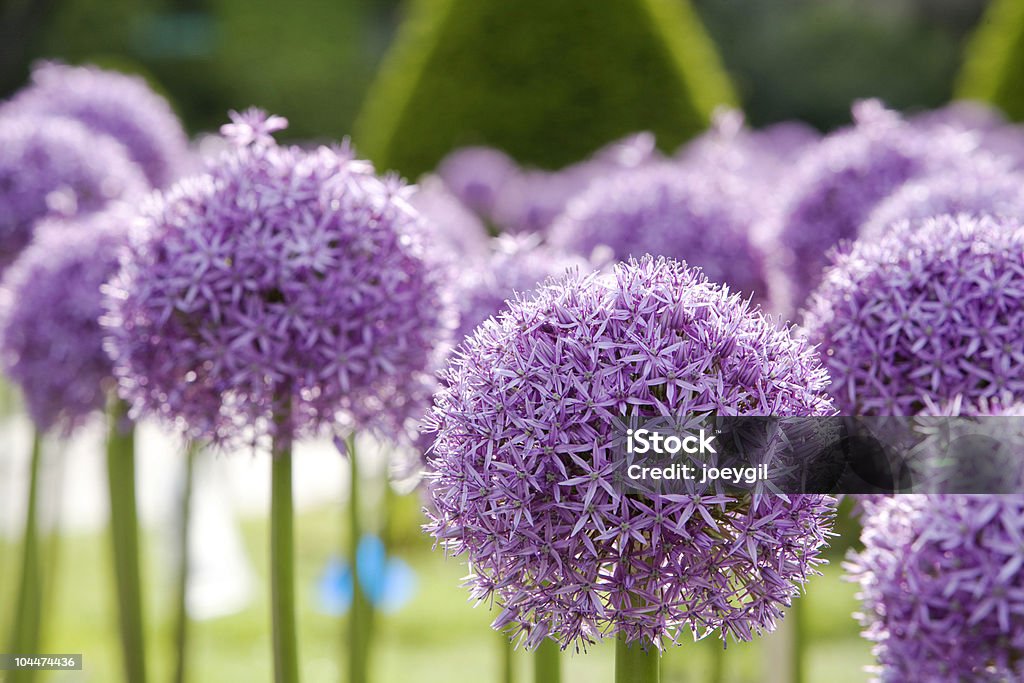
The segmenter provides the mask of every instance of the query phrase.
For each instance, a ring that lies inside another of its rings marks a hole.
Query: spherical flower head
[[[742,112],[728,108],[715,111],[710,129],[684,145],[677,154],[680,163],[688,169],[698,173],[723,172],[742,177],[753,183],[764,185],[774,184],[800,156],[820,140],[820,135],[809,126],[798,122],[783,122],[758,130],[748,129]]]
[[[121,145],[105,137],[98,137],[79,123],[63,119],[33,119],[5,116],[0,118],[0,273],[4,270],[30,242],[36,221],[49,215],[60,216],[86,215],[101,209],[113,200],[136,196],[146,191],[148,186],[139,168],[129,160]]]
[[[843,415],[917,415],[928,403],[939,405],[960,396],[969,404],[985,400],[1007,403],[1024,392],[1024,359],[1020,347],[1020,330],[1024,328],[1024,231],[1019,220],[963,216],[942,216],[915,224],[907,222],[897,226],[880,242],[857,241],[848,252],[837,254],[835,263],[810,301],[804,324],[810,341],[819,346],[833,380],[830,390]]]
[[[772,296],[786,310],[791,311],[800,306],[820,280],[826,263],[828,250],[843,240],[855,238],[859,227],[874,207],[908,180],[940,168],[953,166],[971,150],[970,141],[958,135],[924,135],[875,101],[859,102],[854,109],[855,125],[827,136],[811,153],[805,155],[788,180],[788,188],[777,211],[760,231],[766,245],[772,245],[771,258],[789,277],[772,282],[776,290]]]
[[[192,436],[231,446],[267,436],[291,439],[314,434],[327,423],[397,433],[413,407],[406,387],[418,385],[451,328],[444,291],[446,270],[432,260],[425,246],[419,216],[408,206],[407,189],[396,178],[377,178],[368,162],[353,160],[350,148],[305,150],[275,145],[270,133],[283,127],[283,119],[248,111],[223,129],[235,148],[211,164],[206,174],[179,183],[145,207],[120,270],[107,291],[109,345],[123,397],[131,401],[135,414],[151,413],[177,422]]]
[[[511,176],[501,187],[495,202],[493,221],[503,231],[511,234],[524,233],[545,234],[554,221],[565,209],[569,201],[598,180],[626,170],[641,168],[662,160],[654,146],[654,136],[648,133],[638,133],[613,142],[598,150],[589,158],[565,168],[553,171],[525,169]]]
[[[1024,496],[903,495],[874,499],[864,520],[863,551],[852,553],[845,565],[849,578],[857,584],[863,608],[858,617],[864,627],[863,636],[873,642],[878,663],[874,680],[884,682],[925,681],[941,683],[1021,680],[1024,675],[1024,567]]]
[[[588,256],[596,250],[609,249],[617,260],[649,254],[685,259],[689,264],[701,267],[710,280],[727,284],[735,291],[759,297],[766,293],[763,254],[752,242],[750,229],[756,218],[747,209],[753,200],[745,193],[746,185],[726,175],[688,173],[674,163],[647,166],[610,175],[597,181],[570,202],[566,210],[549,229],[549,241],[555,247]]]
[[[585,272],[590,270],[588,262],[581,258],[561,252],[544,244],[535,236],[526,235],[512,236],[505,235],[492,240],[490,256],[475,267],[467,268],[456,281],[454,295],[460,315],[460,322],[454,341],[459,342],[474,331],[479,325],[505,308],[508,301],[530,293],[550,279],[560,276],[573,269]]]
[[[464,147],[451,153],[442,160],[437,169],[437,174],[456,198],[472,211],[485,220],[491,220],[497,197],[503,185],[519,171],[517,163],[503,152],[492,147]]]
[[[1024,176],[987,165],[976,171],[950,172],[927,176],[907,183],[875,207],[859,230],[859,238],[869,241],[878,241],[896,224],[904,220],[911,221],[948,214],[960,214],[1004,216],[1024,221]]]
[[[58,430],[68,435],[91,414],[104,408],[107,395],[114,387],[112,365],[103,348],[103,333],[99,321],[103,311],[101,287],[117,269],[119,251],[126,244],[131,214],[125,206],[115,206],[105,211],[74,219],[53,219],[41,222],[32,243],[5,273],[0,290],[0,360],[6,374],[21,388],[29,414],[40,431]]]
[[[440,247],[461,260],[467,258],[473,263],[486,259],[489,249],[489,238],[487,229],[479,217],[467,208],[445,185],[437,176],[426,176],[417,184],[415,193],[409,199],[411,206],[422,215]]]
[[[835,499],[825,496],[686,496],[629,494],[613,486],[619,462],[612,460],[613,424],[624,415],[829,415],[834,409],[824,390],[828,380],[811,348],[681,262],[649,257],[617,265],[613,273],[571,274],[509,304],[507,311],[483,323],[455,354],[443,376],[430,421],[436,437],[429,461],[433,511],[428,529],[450,554],[466,556],[472,573],[466,583],[479,601],[496,600],[504,609],[493,627],[518,631],[532,648],[549,636],[568,646],[618,632],[630,640],[660,646],[690,630],[701,636],[714,630],[745,640],[773,625],[817,564],[830,524]]]
[[[30,116],[64,116],[81,122],[91,130],[109,135],[124,145],[132,158],[143,170],[150,184],[156,187],[164,187],[185,172],[190,162],[187,136],[167,101],[151,89],[142,78],[89,66],[78,67],[52,62],[41,62],[34,66],[30,84],[22,90],[4,107],[3,111]]]

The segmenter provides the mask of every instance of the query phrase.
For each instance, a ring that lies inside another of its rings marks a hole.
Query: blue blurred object
[[[385,546],[379,537],[369,534],[361,538],[357,553],[357,566],[360,583],[374,607],[382,612],[393,613],[410,601],[415,591],[416,579],[414,571],[403,559],[393,557],[388,559]],[[351,606],[353,589],[351,566],[342,558],[333,555],[328,561],[318,581],[318,610],[333,617],[345,614]]]

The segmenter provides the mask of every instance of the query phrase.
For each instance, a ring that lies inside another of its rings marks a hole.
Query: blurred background
[[[23,85],[31,60],[44,57],[94,63],[142,73],[172,100],[191,132],[217,129],[228,109],[257,105],[289,117],[289,135],[298,138],[338,137],[349,133],[367,88],[401,18],[402,3],[395,0],[171,0],[4,0],[0,40],[0,97]],[[862,97],[879,97],[898,110],[932,108],[950,100],[966,37],[978,23],[987,2],[978,0],[692,0],[737,88],[748,121],[757,126],[786,119],[801,119],[825,131],[849,120],[849,102]]]

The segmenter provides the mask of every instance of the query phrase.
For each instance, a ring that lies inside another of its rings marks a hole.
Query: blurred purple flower
[[[976,216],[987,215],[1010,217],[1024,222],[1024,176],[1008,172],[1002,167],[993,168],[987,165],[976,169],[966,169],[929,176],[907,183],[875,207],[859,230],[859,238],[870,242],[880,240],[893,225],[903,220],[915,220],[947,214],[954,215],[964,213]]]
[[[143,170],[153,187],[164,187],[187,171],[190,161],[187,137],[178,119],[165,99],[153,91],[142,78],[89,66],[77,67],[54,62],[40,62],[34,66],[30,84],[15,95],[1,110],[6,114],[21,114],[29,117],[50,116],[63,116],[79,121],[92,130],[109,135],[124,145],[130,156]]]
[[[486,259],[489,247],[489,237],[487,229],[481,219],[466,207],[445,185],[437,176],[426,176],[417,184],[415,193],[410,197],[410,203],[424,218],[433,232],[439,247],[460,260],[468,259],[469,263],[461,263],[462,267],[472,267],[473,264]]]
[[[802,157],[799,165],[790,175],[779,208],[759,230],[764,243],[774,248],[769,254],[774,267],[789,274],[788,278],[773,281],[773,298],[785,312],[800,306],[821,278],[828,250],[843,240],[855,238],[859,227],[874,207],[908,180],[941,169],[956,168],[975,149],[968,136],[956,133],[924,135],[876,101],[863,101],[853,107],[855,125],[829,135],[813,150]]]
[[[123,206],[116,206],[106,211],[75,219],[54,219],[40,224],[32,243],[5,273],[0,288],[0,361],[7,375],[21,387],[31,419],[42,432],[56,428],[68,435],[92,413],[103,409],[109,392],[115,384],[110,360],[103,349],[103,332],[98,321],[103,312],[101,287],[117,269],[119,251],[126,243],[131,213]]]
[[[493,211],[498,194],[505,183],[519,171],[516,162],[499,150],[487,147],[466,147],[455,151],[444,158],[438,166],[437,174],[456,198],[470,210],[486,221],[493,221]]]
[[[1024,323],[1024,230],[1019,220],[946,216],[898,224],[879,242],[857,241],[849,252],[838,254],[816,293],[811,297],[804,325],[811,342],[818,345],[833,381],[830,391],[843,415],[915,415],[929,404],[941,404],[960,396],[969,403],[985,400],[1006,402],[1024,394],[1024,351],[1019,342]]]
[[[0,273],[6,268],[31,241],[35,221],[48,216],[83,215],[100,210],[112,200],[139,195],[149,188],[139,168],[128,159],[122,146],[104,136],[97,136],[77,122],[63,119],[0,116]]]
[[[150,413],[178,422],[190,435],[228,446],[274,434],[297,438],[310,435],[328,423],[345,428],[378,428],[394,434],[416,407],[412,387],[423,384],[433,358],[453,325],[445,297],[447,272],[430,258],[423,242],[420,219],[407,202],[408,189],[395,178],[377,178],[368,162],[352,160],[351,148],[305,150],[276,146],[267,134],[281,124],[251,112],[233,116],[233,149],[211,164],[206,174],[180,182],[144,208],[140,225],[107,295],[109,344],[123,397],[132,403],[135,414]]]
[[[584,192],[572,200],[565,211],[550,228],[549,241],[554,247],[588,256],[603,248],[609,249],[617,260],[649,254],[684,259],[689,265],[700,267],[711,281],[727,284],[735,291],[761,299],[766,293],[764,258],[760,250],[753,245],[750,231],[757,213],[749,210],[758,200],[748,192],[751,188],[739,180],[726,174],[687,172],[675,164],[664,163],[616,173],[596,181]]]
[[[529,294],[549,279],[561,276],[571,269],[586,272],[591,270],[587,261],[543,245],[536,236],[525,235],[511,236],[507,235],[492,239],[490,256],[476,266],[465,269],[455,283],[455,298],[461,321],[453,340],[458,344],[487,319],[498,314],[510,301]]]
[[[748,182],[765,187],[777,185],[788,167],[820,140],[820,135],[808,125],[797,122],[781,122],[757,131],[746,127],[743,114],[739,110],[725,109],[716,112],[710,129],[681,147],[676,157],[685,168],[695,173],[724,172],[744,179]]]
[[[1024,670],[1024,496],[906,495],[873,499],[865,508],[862,551],[852,553],[845,565],[849,578],[859,585],[863,610],[857,616],[865,628],[864,637],[873,642],[878,664],[875,681],[898,683],[921,681],[940,683],[1023,680]]]
[[[450,555],[466,555],[471,573],[466,582],[477,601],[496,600],[503,610],[492,626],[520,633],[531,648],[547,637],[578,646],[614,632],[660,646],[691,631],[699,637],[714,631],[743,641],[771,628],[819,564],[835,506],[831,497],[625,495],[613,486],[617,464],[611,453],[613,423],[627,413],[638,416],[715,413],[723,415],[826,415],[834,412],[824,389],[828,380],[811,348],[679,262],[648,257],[617,266],[614,274],[571,275],[509,305],[508,311],[483,323],[457,351],[443,377],[429,423],[436,436],[428,483],[435,508],[427,528]]]

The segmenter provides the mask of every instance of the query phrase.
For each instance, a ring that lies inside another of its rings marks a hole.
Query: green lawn
[[[419,583],[415,599],[400,612],[381,620],[374,664],[376,680],[385,683],[443,683],[496,680],[499,639],[487,626],[494,616],[484,608],[473,608],[459,582],[465,567],[430,550],[429,540],[411,533],[402,537],[399,553],[417,570]],[[85,671],[44,674],[39,680],[49,683],[116,683],[120,676],[106,535],[64,537],[58,558],[58,579],[53,587],[44,649],[49,652],[83,652]],[[342,622],[317,613],[314,608],[316,575],[341,539],[341,506],[304,514],[297,520],[297,547],[300,612],[300,643],[304,682],[340,681],[338,663],[343,641]],[[861,669],[870,662],[869,646],[857,637],[858,627],[850,616],[855,606],[853,587],[842,581],[835,563],[810,584],[806,605],[810,647],[807,680],[834,683],[862,683],[868,678]],[[265,584],[256,603],[243,613],[193,625],[192,682],[270,683],[272,676]],[[171,675],[170,606],[173,596],[170,568],[161,565],[152,551],[146,557],[148,639],[151,682],[164,683]],[[726,680],[734,683],[766,681],[766,668],[785,656],[779,633],[759,642],[730,646],[725,656]],[[674,683],[706,681],[715,643],[707,642],[672,649],[665,658],[665,681]],[[611,681],[613,644],[608,641],[583,655],[569,654],[566,660],[565,683]],[[0,540],[0,611],[4,639],[16,574],[17,548]],[[265,525],[258,521],[245,523],[246,542],[259,572],[265,570]],[[517,654],[521,683],[531,681],[528,655]]]

